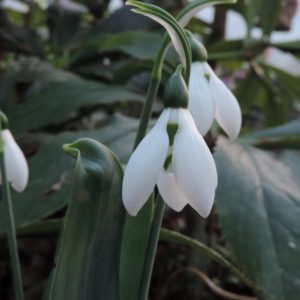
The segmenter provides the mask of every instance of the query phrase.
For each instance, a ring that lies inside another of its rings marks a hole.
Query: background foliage
[[[195,299],[201,295],[201,299],[220,299],[198,280],[185,273],[178,278],[175,272],[187,265],[193,265],[205,273],[219,285],[235,293],[254,294],[262,299],[297,300],[300,293],[300,230],[299,226],[300,206],[300,134],[299,110],[300,90],[300,75],[270,64],[266,58],[269,47],[274,47],[298,59],[300,55],[300,40],[274,43],[270,37],[275,30],[288,29],[291,10],[286,9],[294,1],[241,0],[235,5],[218,7],[212,24],[195,18],[187,27],[200,37],[208,49],[210,63],[232,88],[242,108],[244,123],[241,138],[235,143],[229,143],[215,127],[205,138],[215,153],[219,176],[219,185],[216,198],[216,210],[208,220],[204,221],[187,208],[180,216],[168,211],[164,223],[165,227],[183,232],[220,252],[253,282],[251,290],[225,269],[204,256],[199,256],[196,249],[162,242],[159,248],[151,292],[153,299]],[[10,127],[29,159],[30,173],[29,185],[23,194],[13,194],[17,226],[20,233],[21,251],[27,298],[40,300],[54,262],[54,248],[70,193],[71,173],[74,167],[74,160],[63,153],[62,145],[83,137],[94,138],[111,149],[124,165],[131,153],[138,124],[138,119],[147,88],[154,59],[163,35],[161,28],[146,18],[132,14],[126,6],[112,12],[110,1],[81,0],[75,3],[65,0],[46,5],[42,2],[22,2],[27,8],[26,13],[5,7],[4,1],[0,2],[0,107],[9,117]],[[248,33],[243,39],[226,40],[223,35],[228,9],[235,10],[247,23]],[[1,240],[0,299],[11,299],[11,289],[8,277],[6,248]],[[161,87],[153,115],[157,116],[162,107],[161,97],[165,81],[178,63],[174,50],[170,48],[165,62]],[[174,15],[185,5],[185,1],[164,1],[157,3]],[[2,239],[5,229],[5,218],[0,200],[0,235]],[[36,264],[44,271],[36,277],[34,261],[35,257],[46,260]],[[253,28],[261,28],[261,38],[255,38],[250,34]],[[41,242],[46,243],[46,247],[35,246]],[[168,279],[181,285],[168,284]],[[37,248],[51,248],[48,252]],[[100,224],[95,230],[102,230]]]

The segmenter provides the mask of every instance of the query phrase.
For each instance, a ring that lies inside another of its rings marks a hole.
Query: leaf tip
[[[63,147],[64,152],[70,155],[75,158],[77,158],[78,154],[78,149],[74,147],[74,144],[64,144]]]

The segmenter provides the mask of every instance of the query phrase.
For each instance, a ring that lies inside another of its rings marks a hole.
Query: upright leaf
[[[49,299],[61,300],[68,299],[76,300],[105,299],[119,299],[119,260],[124,220],[124,211],[121,198],[122,170],[120,163],[109,149],[95,141],[90,139],[81,139],[72,144],[65,146],[65,151],[77,159],[71,196],[64,226],[62,232],[56,263],[49,292]]]

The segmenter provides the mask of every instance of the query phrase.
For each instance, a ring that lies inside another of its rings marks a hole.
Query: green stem
[[[13,209],[9,185],[7,180],[7,176],[5,166],[4,156],[5,154],[3,150],[3,143],[1,138],[0,142],[1,146],[0,155],[0,162],[2,185],[2,191],[3,199],[5,203],[5,208],[7,211],[7,222],[8,220],[7,229],[7,236],[10,255],[14,286],[15,294],[17,300],[23,300],[24,298],[23,286],[20,266],[18,252],[15,225]],[[0,126],[0,133],[2,132]]]
[[[134,149],[141,141],[146,133],[151,116],[154,102],[157,94],[161,79],[164,59],[170,42],[168,35],[166,33],[156,57],[152,71],[152,74],[145,101],[135,142]],[[148,242],[148,246],[145,258],[143,272],[140,285],[139,294],[139,300],[147,300],[149,289],[153,267],[156,252],[160,229],[165,207],[164,203],[159,194],[155,209],[154,216],[151,226],[150,238]],[[186,77],[187,85],[190,77],[190,68],[191,62],[187,62]],[[191,55],[189,55],[189,60],[191,59]]]
[[[160,230],[161,225],[165,208],[164,202],[160,195],[157,196],[157,202],[155,210],[150,234],[150,238],[148,244],[144,266],[144,268],[141,280],[139,295],[138,300],[147,300],[148,296],[151,279],[157,246],[159,238]]]
[[[165,35],[162,43],[154,63],[153,69],[152,70],[152,74],[145,101],[142,112],[139,126],[135,142],[135,148],[145,136],[149,122],[152,112],[153,106],[158,90],[161,79],[162,69],[163,65],[163,61],[169,44],[169,40],[167,35]]]
[[[243,273],[227,259],[221,255],[221,254],[197,240],[191,238],[182,234],[166,229],[162,229],[160,233],[160,240],[172,242],[177,242],[194,248],[211,259],[217,262],[229,270],[240,279],[243,283],[257,292],[260,292],[260,290],[253,281],[252,281]]]
[[[151,117],[153,106],[158,90],[161,79],[163,63],[165,55],[167,51],[169,43],[170,42],[167,33],[163,39],[162,43],[156,58],[153,66],[151,80],[148,89],[144,105],[136,138],[134,149],[139,144],[145,135],[148,127],[149,121]],[[158,196],[158,200],[156,206],[153,220],[151,225],[151,229],[150,236],[147,247],[147,251],[145,257],[142,276],[139,288],[139,298],[137,299],[143,300],[147,299],[151,278],[156,251],[161,223],[163,217],[164,209],[164,203],[160,196]]]

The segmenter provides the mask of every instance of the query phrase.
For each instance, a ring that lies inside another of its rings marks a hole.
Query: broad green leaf
[[[143,96],[130,91],[129,89],[123,86],[111,85],[106,85],[78,78],[79,79],[70,80],[62,82],[50,82],[46,83],[40,88],[36,90],[32,90],[27,96],[24,103],[12,107],[7,113],[9,119],[14,120],[11,128],[14,133],[20,133],[32,129],[37,129],[50,124],[54,124],[71,118],[77,115],[79,108],[102,104],[110,104],[123,101],[143,101]],[[30,116],[30,122],[28,119]]]
[[[149,19],[137,14],[133,19],[131,10],[127,6],[123,6],[123,7],[117,10],[106,18],[100,23],[93,27],[92,31],[95,33],[102,31],[103,32],[115,33],[116,34],[122,32],[138,30],[148,31],[148,32],[155,28],[156,28],[156,24]]]
[[[112,52],[116,52],[123,53],[138,59],[145,60],[149,60],[154,58],[159,48],[161,37],[160,35],[156,33],[139,30],[133,31],[127,31],[114,34],[99,32],[94,32],[90,33],[86,36],[81,37],[82,41],[80,40],[75,43],[78,48],[96,48],[98,53],[103,54],[111,54]]]
[[[61,48],[65,49],[66,45],[74,36],[78,30],[80,25],[81,17],[83,13],[86,8],[78,3],[75,2],[69,5],[68,4],[64,4],[59,2],[53,2],[47,10],[47,20],[48,28],[50,35],[50,43],[56,48]]]
[[[159,34],[149,32],[137,31],[133,31],[129,32],[125,32],[109,36],[105,38],[97,44],[99,45],[98,50],[101,53],[121,52],[142,60],[153,59],[157,53],[159,49],[161,38]]]
[[[13,105],[12,101],[12,97],[15,92],[16,84],[21,83],[31,83],[32,81],[51,82],[61,82],[77,78],[74,74],[55,68],[51,65],[37,58],[33,57],[22,57],[18,60],[14,61],[7,66],[5,72],[2,73],[0,77],[0,102],[2,109],[6,110]]]
[[[110,150],[96,141],[84,138],[65,146],[65,151],[77,160],[75,168],[71,195],[58,249],[55,268],[53,272],[49,292],[49,299],[61,300],[70,299],[74,300],[107,299],[119,299],[119,261],[125,212],[122,203],[121,191],[123,172],[120,163]]]
[[[21,53],[27,55],[37,55],[42,56],[42,44],[40,39],[36,33],[31,30],[25,28],[20,26],[15,25],[7,16],[4,10],[0,9],[0,40],[1,48],[6,51],[14,51],[17,53]]]
[[[30,173],[29,184],[26,189],[22,194],[14,193],[13,196],[16,225],[19,228],[38,221],[48,216],[62,208],[66,205],[69,193],[70,185],[70,178],[69,173],[72,167],[72,159],[67,157],[62,150],[62,145],[73,141],[81,137],[86,137],[96,139],[110,148],[116,153],[122,162],[126,162],[132,150],[135,138],[138,121],[117,115],[105,120],[105,127],[98,129],[86,131],[72,132],[65,132],[52,139],[49,143],[42,147],[38,153],[33,157],[29,159],[29,165]],[[5,231],[4,214],[2,207],[2,203],[0,203],[0,234]]]
[[[300,156],[298,152],[286,151],[278,153],[268,152],[256,149],[246,144],[238,145],[221,138],[218,143],[215,155],[219,177],[219,183],[216,195],[216,205],[221,227],[232,255],[240,269],[263,291],[260,299],[275,300],[297,300],[300,292],[300,229],[299,225],[300,205]]]

